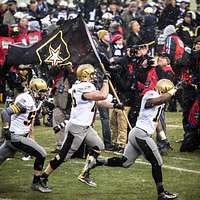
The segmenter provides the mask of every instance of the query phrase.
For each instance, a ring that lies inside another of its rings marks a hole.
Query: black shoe
[[[119,155],[123,155],[124,151],[125,148],[123,146],[119,146],[117,151],[115,152],[114,153],[114,154]]]
[[[158,195],[158,200],[167,200],[174,199],[178,197],[178,194],[168,193],[170,192],[165,191],[164,192]]]
[[[45,187],[40,183],[32,183],[31,189],[34,191],[38,191],[44,193],[48,193],[53,191],[47,187]]]
[[[40,177],[40,183],[43,187],[48,188],[48,178]]]
[[[89,172],[82,174],[79,175],[78,180],[92,187],[96,187],[96,183],[89,177]]]

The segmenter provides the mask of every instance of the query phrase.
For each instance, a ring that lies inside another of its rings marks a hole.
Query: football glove
[[[116,109],[124,110],[124,104],[120,102],[121,103],[115,102],[113,104],[113,108]]]
[[[110,73],[106,71],[104,73],[103,80],[107,80],[111,79]]]

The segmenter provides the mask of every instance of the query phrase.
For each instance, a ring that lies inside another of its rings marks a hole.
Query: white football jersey
[[[96,91],[96,89],[94,85],[92,83],[88,82],[84,82],[76,81],[75,83],[70,90],[71,95],[72,99],[72,107],[69,121],[74,124],[80,125],[83,126],[87,126],[91,125],[94,117],[95,109],[95,101],[91,100],[84,100],[82,97],[83,93],[89,92]]]
[[[30,96],[29,92],[25,92],[23,93],[18,95],[15,100],[15,104],[19,103],[21,105],[25,108],[26,108],[26,112],[24,113],[17,113],[12,115],[11,118],[10,131],[16,133],[14,134],[24,135],[28,133],[29,133],[31,126],[33,120],[34,120],[36,113],[36,105],[35,101],[31,95]]]
[[[164,108],[164,104],[157,106],[155,106],[151,108],[145,108],[146,101],[149,99],[158,97],[160,96],[159,93],[153,90],[149,90],[151,91],[146,92],[142,99],[141,106],[139,114],[139,116],[136,123],[136,127],[140,128],[144,130],[149,134],[152,135],[155,131],[158,123],[159,117],[161,113],[163,108]]]

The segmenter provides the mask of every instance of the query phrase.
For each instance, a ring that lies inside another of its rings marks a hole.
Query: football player
[[[2,129],[5,135],[6,140],[5,141],[0,148],[0,165],[9,157],[14,155],[17,151],[21,151],[30,155],[31,156],[36,157],[34,165],[34,175],[32,184],[31,188],[35,191],[46,192],[52,191],[48,188],[43,186],[40,181],[40,177],[44,162],[47,154],[43,147],[29,137],[27,137],[31,130],[34,122],[34,118],[37,110],[36,101],[41,102],[45,98],[48,88],[46,83],[43,79],[35,78],[30,81],[28,91],[20,94],[15,99],[14,103],[4,110],[1,115],[3,125]]]
[[[47,184],[48,176],[59,166],[66,160],[70,159],[74,153],[78,150],[83,141],[91,148],[87,157],[85,165],[78,179],[82,182],[94,187],[96,186],[96,183],[90,178],[89,173],[90,170],[93,165],[92,163],[96,163],[96,159],[100,153],[100,151],[104,149],[104,145],[102,140],[94,129],[91,125],[94,119],[96,107],[97,104],[101,106],[105,106],[109,108],[124,108],[121,104],[114,103],[114,104],[107,100],[107,98],[109,91],[108,78],[106,73],[103,81],[103,85],[101,89],[97,90],[92,82],[95,72],[93,66],[89,64],[83,64],[78,67],[76,74],[78,79],[72,87],[71,90],[72,103],[72,107],[69,121],[66,127],[67,135],[63,143],[60,153],[55,156],[50,162],[42,175],[41,179],[44,185]]]
[[[140,155],[142,155],[151,163],[152,169],[152,175],[156,185],[158,197],[158,200],[165,200],[177,198],[177,194],[173,194],[165,191],[163,184],[162,171],[161,167],[163,162],[157,146],[152,137],[152,136],[156,129],[158,122],[159,117],[164,107],[164,103],[168,101],[175,93],[177,89],[170,80],[166,79],[160,79],[156,85],[155,90],[151,90],[145,93],[142,99],[140,111],[139,116],[136,123],[136,126],[130,131],[128,141],[124,153],[122,157],[102,158],[98,158],[96,162],[97,165],[102,165],[124,167],[126,168],[131,166]],[[93,169],[95,166],[93,164]]]

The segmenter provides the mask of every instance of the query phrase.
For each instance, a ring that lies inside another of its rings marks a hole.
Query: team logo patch
[[[43,61],[45,64],[49,64],[53,66],[60,65],[66,65],[71,64],[70,59],[71,58],[70,53],[68,49],[68,45],[67,44],[63,38],[63,33],[64,32],[60,31],[52,37],[35,51],[39,59],[41,65]]]

